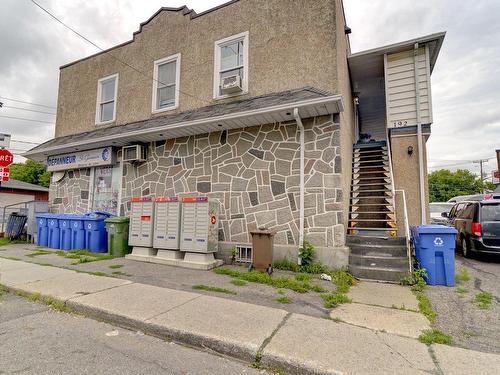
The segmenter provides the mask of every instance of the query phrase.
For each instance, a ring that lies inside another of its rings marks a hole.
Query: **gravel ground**
[[[474,259],[466,259],[457,254],[456,263],[456,271],[466,268],[471,280],[457,283],[455,287],[435,286],[426,287],[425,291],[438,315],[436,327],[453,337],[455,345],[469,349],[500,354],[500,256],[478,256]],[[491,293],[493,297],[491,305],[488,309],[483,310],[473,303],[474,296],[481,292]],[[468,291],[462,293],[458,293],[459,288],[464,288]]]
[[[17,244],[0,247],[0,257],[13,257],[23,261],[51,265],[89,272],[101,272],[107,275],[130,280],[134,282],[187,291],[193,291],[192,285],[203,284],[208,286],[225,288],[234,291],[236,295],[196,290],[197,293],[202,293],[249,303],[284,309],[290,312],[299,313],[319,317],[323,317],[329,314],[330,309],[324,308],[324,303],[319,294],[311,291],[307,293],[298,293],[285,289],[280,291],[273,287],[255,283],[247,283],[243,286],[236,286],[231,283],[232,277],[216,274],[212,271],[193,270],[157,264],[147,263],[119,258],[72,265],[75,260],[62,257],[55,254],[40,255],[33,257],[26,256],[34,251],[36,247],[32,245]],[[330,290],[335,290],[335,284],[317,278],[314,283]],[[275,300],[285,295],[291,299],[291,303],[287,304],[280,303]],[[275,274],[293,277],[293,273],[284,271],[276,270]],[[231,266],[225,266],[245,271],[247,267]],[[119,268],[109,268],[114,265],[123,265]],[[112,274],[117,271],[121,274]]]

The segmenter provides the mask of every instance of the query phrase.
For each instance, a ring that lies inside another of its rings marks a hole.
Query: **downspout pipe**
[[[305,141],[304,128],[299,112],[298,108],[294,108],[293,115],[296,121],[298,128],[299,132],[300,152],[300,178],[299,185],[300,189],[299,198],[299,250],[303,247],[304,239],[304,196],[305,192],[304,183],[304,171],[305,149]],[[301,259],[299,255],[298,260],[298,264],[301,265]]]

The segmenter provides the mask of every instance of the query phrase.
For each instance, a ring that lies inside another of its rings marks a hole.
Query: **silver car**
[[[442,202],[432,202],[434,203],[430,203],[430,223],[432,224],[436,224],[447,225],[448,221],[447,217],[443,217],[442,214],[443,212],[449,213],[451,209],[454,205],[454,203]]]

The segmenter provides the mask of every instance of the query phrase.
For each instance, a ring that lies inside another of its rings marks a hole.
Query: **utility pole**
[[[472,162],[480,165],[480,175],[481,189],[481,193],[485,194],[484,193],[483,176],[483,163],[488,162],[489,159],[479,159],[481,160],[476,160]]]

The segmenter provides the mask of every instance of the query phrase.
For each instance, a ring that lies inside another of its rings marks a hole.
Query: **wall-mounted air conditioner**
[[[231,94],[239,92],[243,91],[242,90],[241,79],[241,75],[231,75],[233,76],[228,76],[221,79],[221,92],[224,94]]]
[[[141,162],[146,161],[146,149],[144,146],[140,145],[133,145],[129,146],[124,146],[122,149],[122,154],[123,158],[122,158],[124,162]]]

